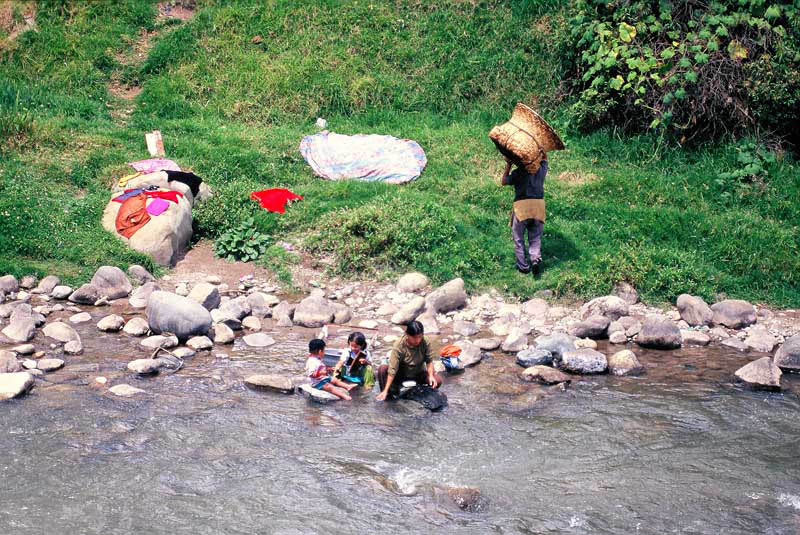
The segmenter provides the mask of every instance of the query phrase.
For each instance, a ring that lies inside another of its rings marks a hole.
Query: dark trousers
[[[514,248],[517,267],[522,270],[529,270],[531,266],[525,256],[525,236],[526,230],[528,237],[528,253],[531,263],[535,264],[541,261],[541,239],[544,223],[536,219],[528,219],[520,222],[513,214],[512,221],[512,233],[514,244]]]
[[[413,380],[422,385],[428,384],[428,375],[426,370],[422,371],[415,376],[407,376],[401,370],[394,378],[390,391],[394,396],[398,394],[401,386],[404,381]],[[379,367],[378,372],[378,379],[380,390],[383,391],[388,380],[388,365],[384,364]],[[441,376],[438,374],[434,374],[437,382],[437,388],[441,385],[443,381]]]

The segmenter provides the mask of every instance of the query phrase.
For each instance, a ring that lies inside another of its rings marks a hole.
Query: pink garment
[[[180,167],[173,161],[163,158],[156,158],[152,159],[132,162],[128,164],[138,171],[146,174],[162,170],[181,171]]]
[[[164,212],[169,206],[169,202],[166,200],[160,198],[156,198],[147,205],[147,212],[152,215],[157,216]]]

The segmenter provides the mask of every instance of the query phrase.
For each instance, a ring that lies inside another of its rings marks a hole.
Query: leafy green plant
[[[214,243],[214,250],[216,255],[230,261],[240,261],[247,262],[256,260],[262,256],[269,246],[271,242],[271,237],[258,231],[255,227],[253,218],[247,218],[238,225],[224,232]]]
[[[765,165],[775,163],[775,156],[763,147],[759,146],[752,142],[745,142],[739,144],[736,148],[736,168],[731,171],[718,173],[717,177],[721,180],[728,180],[753,181],[765,178],[769,174]]]

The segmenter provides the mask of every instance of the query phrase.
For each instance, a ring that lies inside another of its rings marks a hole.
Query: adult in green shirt
[[[429,345],[424,338],[424,327],[419,321],[412,321],[406,327],[406,334],[395,343],[389,357],[389,364],[381,366],[378,371],[378,378],[381,391],[377,398],[380,402],[385,400],[390,391],[394,397],[399,393],[400,387],[404,381],[412,380],[419,384],[427,384],[434,388],[438,388],[442,383],[442,378],[435,373]]]

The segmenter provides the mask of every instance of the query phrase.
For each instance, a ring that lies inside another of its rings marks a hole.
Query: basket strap
[[[537,146],[540,154],[545,152],[540,144],[534,135],[519,126],[511,121],[507,121],[512,125],[519,130],[510,136],[511,137],[520,131],[523,132],[529,136]]]

